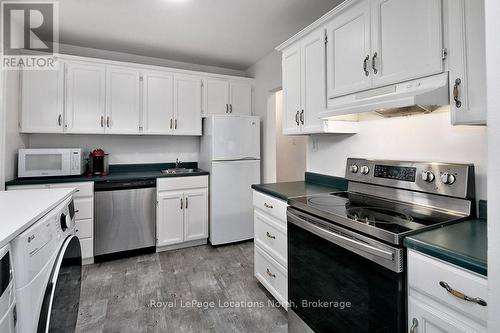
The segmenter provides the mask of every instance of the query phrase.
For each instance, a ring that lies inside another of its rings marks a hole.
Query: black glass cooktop
[[[290,200],[290,205],[311,214],[319,216],[335,223],[340,219],[345,222],[351,223],[354,228],[357,229],[355,225],[360,224],[395,234],[402,234],[440,224],[456,220],[463,217],[446,212],[417,205],[408,204],[387,200],[380,198],[349,192],[333,193],[294,198]]]

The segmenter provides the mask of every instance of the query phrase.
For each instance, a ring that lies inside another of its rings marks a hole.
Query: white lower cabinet
[[[287,224],[286,213],[287,203],[284,201],[254,190],[253,194],[254,216],[255,268],[255,276],[280,303],[286,310],[288,301],[287,284]]]
[[[445,332],[449,333],[466,332],[487,332],[487,281],[485,277],[415,251],[408,250],[408,330],[412,333],[430,333]],[[485,304],[481,305],[476,302],[463,300],[463,294],[473,299],[483,300]]]
[[[208,236],[208,176],[193,176],[195,177],[165,178],[157,180],[157,236],[156,245],[158,251],[167,250],[206,243]]]
[[[94,182],[77,182],[75,183],[59,183],[51,184],[29,185],[9,186],[7,190],[45,189],[48,188],[75,188],[76,190],[73,196],[75,209],[75,232],[80,241],[83,264],[92,264],[94,259],[93,244],[94,220]]]

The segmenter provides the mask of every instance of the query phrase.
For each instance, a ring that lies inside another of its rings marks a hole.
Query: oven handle
[[[346,245],[357,250],[377,256],[387,260],[394,261],[394,255],[392,252],[381,249],[364,243],[332,232],[324,229],[311,223],[305,221],[299,217],[293,214],[289,210],[288,214],[289,222],[316,235],[333,243]]]

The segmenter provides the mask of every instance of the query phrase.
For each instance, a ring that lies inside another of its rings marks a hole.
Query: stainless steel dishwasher
[[[95,208],[94,231],[94,253],[95,257],[129,251],[155,247],[156,197],[156,180],[143,180],[139,181],[95,183]]]

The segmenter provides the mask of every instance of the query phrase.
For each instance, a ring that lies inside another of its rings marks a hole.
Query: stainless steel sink
[[[175,174],[192,173],[197,172],[197,169],[179,168],[171,168],[169,169],[161,170],[161,173],[168,174]]]

